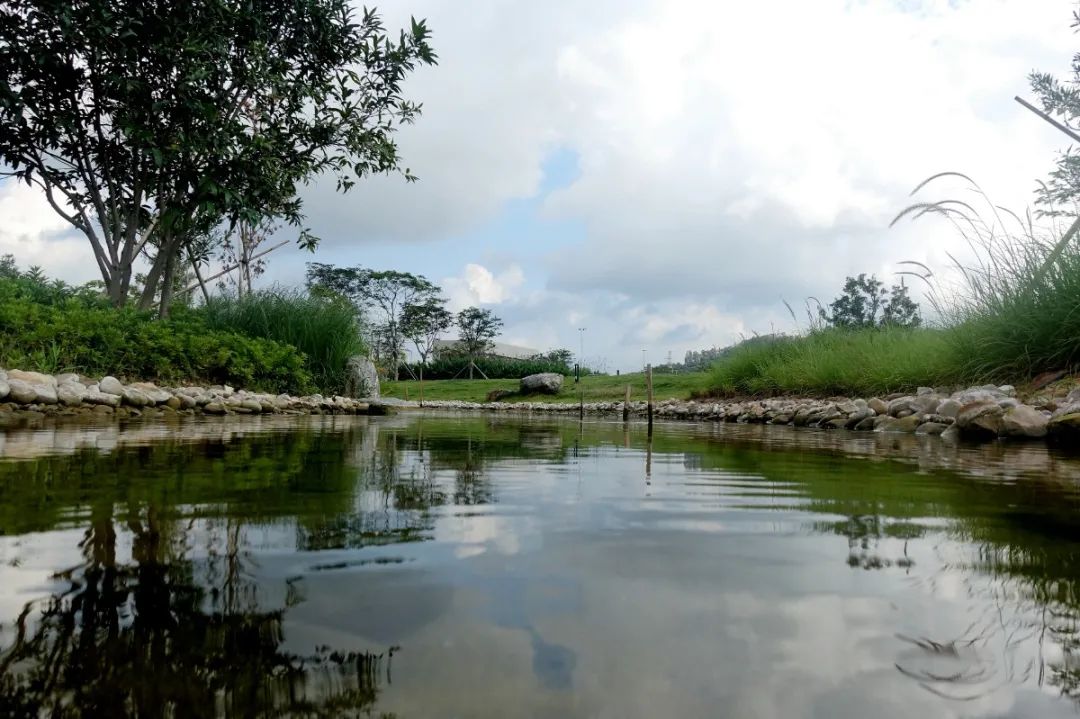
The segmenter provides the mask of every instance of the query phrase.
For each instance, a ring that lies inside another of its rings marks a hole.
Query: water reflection
[[[708,425],[658,425],[651,439],[636,425],[483,417],[402,416],[380,419],[333,417],[188,422],[165,432],[158,426],[8,433],[0,453],[0,716],[316,716],[367,715],[859,717],[1068,716],[1080,705],[1080,499],[1077,460],[1042,449],[949,446],[935,440]]]

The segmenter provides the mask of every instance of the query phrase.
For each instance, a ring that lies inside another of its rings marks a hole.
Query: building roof
[[[527,347],[505,343],[493,343],[487,354],[515,359],[526,359],[540,354],[539,350]],[[455,348],[460,344],[458,340],[436,340],[434,347],[436,352],[442,350]]]

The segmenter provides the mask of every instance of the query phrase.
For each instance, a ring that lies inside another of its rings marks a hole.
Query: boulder
[[[1018,405],[1006,410],[1002,418],[1003,432],[1008,437],[1039,438],[1046,436],[1049,418],[1041,412],[1027,405]]]
[[[81,405],[87,393],[86,389],[79,384],[74,382],[68,382],[60,385],[56,391],[59,402],[64,405],[73,406]]]
[[[896,418],[884,417],[885,421],[879,426],[874,427],[877,431],[886,432],[914,433],[922,421],[915,415],[910,415],[902,418]]]
[[[933,422],[925,422],[916,428],[916,434],[925,435],[940,435],[951,426],[943,423]]]
[[[149,399],[151,404],[161,404],[167,402],[172,396],[172,394],[158,387],[154,383],[140,382],[129,384],[128,387],[139,391]]]
[[[226,414],[227,411],[223,403],[219,401],[208,402],[203,408],[203,411],[208,414],[212,414],[219,415]]]
[[[497,389],[489,392],[486,396],[486,402],[498,402],[506,398],[514,395],[513,391],[505,389]]]
[[[884,415],[888,413],[888,404],[880,398],[874,397],[867,401],[867,404],[869,408],[874,410],[877,415]]]
[[[22,380],[15,378],[10,378],[7,382],[9,389],[9,396],[10,400],[18,404],[23,405],[30,404],[36,401],[37,393],[32,385]]]
[[[346,381],[345,392],[347,396],[354,398],[370,398],[374,399],[380,397],[380,390],[377,370],[370,359],[360,354],[349,359],[346,364]]]
[[[520,380],[520,389],[522,394],[534,393],[553,394],[557,394],[561,389],[564,377],[560,374],[554,373],[540,373],[525,377]]]
[[[106,376],[98,383],[98,388],[100,392],[117,396],[122,397],[124,393],[124,386],[119,380],[112,376]]]
[[[122,396],[124,403],[133,407],[140,408],[153,404],[152,400],[144,392],[135,388],[129,387],[124,389]]]
[[[956,418],[962,406],[960,402],[955,399],[949,398],[942,401],[938,406],[936,412],[938,414],[947,417]]]
[[[62,373],[55,376],[56,381],[58,386],[67,383],[71,382],[80,383],[80,376],[75,373]]]
[[[0,379],[0,401],[6,398],[10,392],[10,388],[6,379]]]
[[[86,394],[83,399],[84,402],[99,406],[106,406],[111,408],[118,407],[122,398],[116,395],[104,393],[96,389],[91,388]]]
[[[957,415],[955,424],[962,436],[977,437],[995,437],[1001,434],[1003,429],[1003,410],[993,398],[969,403],[961,407]]]
[[[47,385],[55,389],[58,384],[57,380],[54,376],[42,373],[17,370],[7,370],[8,380],[19,380],[31,385]]]
[[[899,417],[904,412],[912,415],[916,410],[915,398],[910,396],[901,396],[888,402],[886,414],[895,417]]]

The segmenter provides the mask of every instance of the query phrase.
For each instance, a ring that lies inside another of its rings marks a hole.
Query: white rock
[[[71,406],[82,404],[87,393],[85,389],[77,383],[66,382],[60,385],[56,391],[57,397],[60,403]]]
[[[124,393],[124,386],[119,380],[112,376],[105,376],[99,383],[99,391],[106,394],[110,394],[122,397]]]
[[[123,389],[122,397],[125,403],[134,407],[139,408],[144,407],[153,403],[149,397],[139,389],[129,387]]]
[[[0,378],[0,400],[7,398],[10,392],[10,388],[6,379],[7,378]]]
[[[115,407],[119,406],[122,397],[113,394],[103,393],[96,389],[92,388],[87,391],[83,399],[85,403]]]
[[[6,381],[9,387],[9,399],[18,404],[32,404],[36,399],[37,394],[32,385],[22,380],[15,378],[11,378]]]
[[[54,388],[58,385],[56,378],[51,375],[35,372],[31,372],[19,370],[8,370],[8,380],[15,379],[31,385],[47,385]]]

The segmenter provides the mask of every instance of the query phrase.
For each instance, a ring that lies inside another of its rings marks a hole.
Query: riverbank
[[[966,439],[983,441],[999,439],[1022,440],[1045,440],[1067,443],[1080,443],[1080,388],[1057,397],[1051,392],[1019,400],[1014,386],[983,385],[951,392],[922,387],[914,394],[891,394],[883,397],[818,399],[786,397],[759,399],[704,400],[700,401],[668,399],[654,403],[654,417],[660,419],[748,423],[940,436],[945,440]],[[574,403],[534,401],[485,403],[435,400],[424,402],[424,408],[497,412],[544,412],[570,414],[582,411],[588,414],[621,415],[624,411],[636,418],[647,416],[648,406],[643,400],[625,404],[620,401]],[[399,401],[397,407],[419,409],[419,403]]]
[[[270,394],[235,389],[227,385],[163,387],[147,382],[125,383],[110,375],[97,380],[71,373],[55,375],[17,370],[0,370],[0,428],[32,426],[48,418],[75,419],[91,416],[120,419],[174,415],[329,414],[381,414],[387,411],[381,404],[341,396]]]
[[[654,402],[653,417],[663,419],[779,425],[939,436],[945,439],[995,440],[1045,440],[1080,445],[1080,387],[1062,394],[1062,385],[1020,399],[1014,386],[985,385],[952,391],[924,387],[911,394],[896,393],[879,397],[826,399],[783,397],[759,399],[691,400],[668,398]],[[372,401],[339,396],[271,394],[249,392],[224,385],[168,388],[145,382],[124,383],[110,375],[97,380],[70,373],[53,375],[16,370],[0,370],[0,427],[30,426],[47,418],[112,417],[121,418],[185,415],[313,414],[385,414],[392,408],[411,410],[434,409],[442,410],[607,415],[646,418],[649,406],[644,400],[575,402],[565,393],[555,401],[476,402],[453,400],[408,401],[391,397]]]

